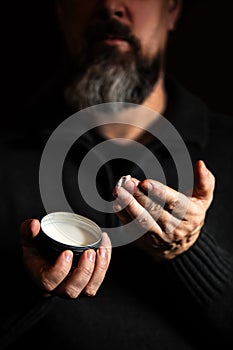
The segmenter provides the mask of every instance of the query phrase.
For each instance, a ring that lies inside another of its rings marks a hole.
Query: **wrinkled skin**
[[[137,244],[157,261],[170,260],[181,254],[190,248],[195,242],[199,236],[205,220],[206,213],[212,201],[215,183],[214,175],[207,169],[202,161],[198,161],[195,168],[195,183],[192,196],[187,196],[176,191],[163,184],[151,179],[147,179],[141,182],[136,179],[132,178],[121,187],[116,187],[113,192],[118,201],[115,205],[115,210],[122,223],[126,224],[135,218],[135,229],[140,225],[147,233],[137,240]],[[145,193],[149,193],[148,197]]]

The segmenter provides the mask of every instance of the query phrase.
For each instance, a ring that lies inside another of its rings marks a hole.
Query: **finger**
[[[92,249],[88,249],[81,254],[77,267],[73,270],[71,275],[56,289],[56,294],[61,295],[59,296],[67,297],[72,299],[77,298],[84,289],[90,280],[92,276],[94,270],[96,257],[96,252]]]
[[[175,211],[176,215],[175,217],[173,212],[172,214],[166,210],[165,210],[161,200],[159,200],[159,204],[156,200],[153,200],[149,197],[130,181],[129,181],[123,186],[128,192],[133,193],[135,199],[149,212],[153,219],[157,222],[164,232],[169,233],[173,231],[180,223],[181,220],[176,217],[181,213],[179,205],[176,201]],[[177,197],[181,197],[178,192],[172,190]],[[183,209],[183,203],[182,206]]]
[[[117,204],[114,207],[115,212],[116,210],[116,214],[123,225],[124,226],[120,227],[125,229],[125,234],[127,235],[127,239],[131,242],[135,241],[143,235],[147,231],[141,229],[137,222],[135,224],[133,221],[133,217],[128,214],[127,210],[123,209],[122,208],[119,204]],[[133,222],[132,223],[132,224],[129,223]]]
[[[130,215],[128,214],[126,210],[122,208],[122,206],[118,203],[114,203],[113,208],[116,214],[123,225],[125,225],[131,221],[132,221],[132,219]]]
[[[40,224],[39,220],[35,219],[28,219],[24,221],[23,221],[20,226],[20,233],[21,243],[25,245],[29,245],[32,244],[33,240],[38,234],[40,230]]]
[[[34,273],[37,277],[37,283],[39,283],[41,288],[48,292],[52,292],[66,279],[70,272],[72,267],[73,254],[71,250],[66,250],[60,254],[53,265],[51,265],[44,259],[40,257],[34,260]]]
[[[145,231],[146,232],[151,230],[158,233],[162,234],[162,231],[160,227],[143,206],[141,206],[139,202],[135,199],[133,195],[126,190],[126,189],[122,187],[118,187],[115,194],[117,196],[116,201],[125,209],[132,219],[136,221]]]
[[[97,250],[96,255],[95,267],[91,278],[84,290],[85,294],[89,296],[95,296],[97,292],[105,277],[107,270],[108,269],[111,257],[111,242],[107,234],[103,232],[103,236],[102,240],[101,245]]]
[[[111,258],[112,248],[111,241],[107,233],[105,232],[103,232],[102,237],[101,243],[101,247],[106,248],[108,252],[108,265],[109,265]]]
[[[129,181],[126,183],[125,183],[123,187],[130,193],[134,196],[134,197],[141,205],[143,207],[150,213],[154,220],[157,220],[162,214],[163,210],[163,206],[158,203],[157,203],[151,199],[143,192],[136,186],[135,186],[133,182]]]
[[[171,214],[179,219],[183,219],[189,211],[192,204],[188,197],[181,193],[155,180],[147,179],[139,183],[143,191],[147,192],[149,197],[154,198],[156,202],[158,201],[161,206]]]
[[[138,186],[140,182],[137,178],[131,177],[131,181],[134,182],[135,185]]]
[[[202,201],[205,207],[208,208],[211,202],[212,202],[215,184],[215,179],[212,173],[206,168],[205,163],[201,160],[200,160],[195,164],[194,175],[195,182],[194,184],[193,197],[198,199]]]
[[[29,219],[22,222],[20,226],[20,237],[22,248],[23,258],[23,262],[25,266],[36,282],[37,284],[40,279],[41,271],[41,267],[46,265],[46,261],[39,253],[37,246],[34,239],[38,234],[40,230],[40,222],[35,219]]]
[[[36,284],[42,289],[50,292],[54,291],[57,287],[67,276],[71,268],[72,264],[73,253],[70,251],[65,251],[61,254],[59,256],[53,265],[49,264],[45,258],[40,255],[36,245],[33,240],[38,234],[40,230],[40,222],[35,219],[28,219],[23,222],[20,227],[21,236],[23,251],[23,257],[24,263],[27,268],[29,273],[33,279]]]
[[[181,222],[181,220],[171,214],[166,210],[158,203],[157,203],[147,196],[137,188],[136,187],[134,194],[135,199],[147,210],[152,217],[159,225],[164,232],[168,234],[174,231],[174,230]]]

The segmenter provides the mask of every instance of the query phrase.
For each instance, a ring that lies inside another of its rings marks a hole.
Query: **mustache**
[[[115,39],[113,38],[124,40],[128,42],[136,53],[140,51],[141,48],[139,40],[132,34],[130,28],[127,26],[114,19],[107,19],[109,20],[95,22],[96,23],[88,28],[86,32],[86,39],[89,43],[93,43],[93,44],[99,41],[110,38]]]

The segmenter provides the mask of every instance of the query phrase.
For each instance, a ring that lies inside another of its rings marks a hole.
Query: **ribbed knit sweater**
[[[68,300],[56,297],[43,298],[42,293],[30,280],[23,268],[19,240],[19,226],[22,221],[32,217],[40,219],[45,213],[39,191],[38,170],[43,149],[52,129],[42,130],[41,125],[54,114],[60,121],[71,113],[66,108],[57,91],[38,98],[37,104],[30,111],[32,127],[25,131],[3,135],[1,146],[1,170],[0,174],[1,194],[0,202],[1,242],[1,281],[2,279],[0,349],[16,349],[21,345],[25,349],[33,348],[38,349],[76,348],[81,350],[94,348],[103,350],[108,349],[199,349],[205,346],[233,346],[233,255],[232,206],[233,190],[232,182],[233,174],[233,117],[215,114],[207,108],[205,104],[169,77],[166,83],[169,103],[165,116],[177,129],[187,145],[193,164],[199,159],[203,159],[216,178],[216,187],[212,204],[207,213],[205,224],[197,241],[189,250],[172,260],[164,263],[156,263],[136,246],[134,242],[124,246],[114,248],[111,263],[104,282],[96,296],[92,298],[81,296],[74,300]],[[83,136],[72,148],[64,165],[64,191],[74,211],[93,219],[102,227],[115,226],[120,225],[115,214],[104,214],[92,209],[81,199],[77,183],[77,169],[86,153],[103,139],[94,131]],[[121,175],[130,174],[142,180],[143,175],[138,167],[123,159],[115,159],[102,167],[97,183],[100,193],[108,200],[112,200],[112,190],[117,180]],[[177,184],[174,175],[174,165],[162,146],[156,140],[147,146],[156,156],[165,171],[168,185],[175,188]]]

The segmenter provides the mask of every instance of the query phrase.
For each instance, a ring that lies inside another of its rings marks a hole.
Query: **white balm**
[[[85,217],[73,213],[59,212],[47,214],[41,221],[41,228],[44,233],[50,238],[55,241],[65,245],[70,246],[82,247],[92,245],[101,240],[102,232],[98,225],[89,219]]]
[[[43,226],[43,232],[47,234],[49,237],[63,244],[72,245],[77,245],[82,246],[89,245],[95,243],[96,239],[96,237],[87,230],[83,228],[81,228],[76,225],[62,222],[63,223],[55,223],[49,222]]]
[[[124,175],[126,176],[122,176],[119,180],[116,185],[116,187],[120,187],[124,185],[125,183],[131,179],[131,175]]]

